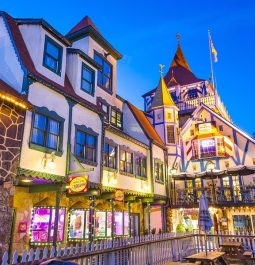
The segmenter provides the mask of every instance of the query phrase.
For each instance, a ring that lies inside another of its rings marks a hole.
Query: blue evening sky
[[[75,0],[71,1],[61,0],[0,0],[0,9],[5,11],[14,17],[43,18],[59,31],[64,34],[85,16],[89,15],[106,39],[119,51],[123,54],[123,59],[118,62],[117,84],[118,94],[127,99],[139,107],[143,109],[143,100],[140,96],[157,85],[159,77],[159,63],[166,65],[165,70],[167,70],[174,55],[177,45],[175,37],[177,32],[181,34],[181,43],[183,51],[193,72],[199,77],[208,79],[210,75],[210,70],[207,31],[211,30],[213,41],[218,53],[218,63],[214,65],[219,92],[234,122],[241,128],[252,134],[255,130],[255,86],[254,82],[255,70],[255,1],[235,0],[209,0],[185,0],[174,1],[170,0],[160,1],[143,0],[95,1]]]

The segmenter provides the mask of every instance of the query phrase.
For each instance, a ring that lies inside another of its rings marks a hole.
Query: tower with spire
[[[157,132],[161,138],[167,148],[170,159],[168,159],[169,163],[169,167],[175,166],[176,160],[180,151],[179,139],[178,135],[179,131],[179,123],[178,112],[179,110],[169,92],[167,86],[163,77],[163,65],[160,65],[160,78],[159,83],[155,91],[155,95],[148,111],[149,116],[152,117],[151,122]]]

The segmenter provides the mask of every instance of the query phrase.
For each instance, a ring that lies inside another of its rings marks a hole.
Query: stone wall
[[[13,200],[14,188],[13,183],[15,179],[18,165],[19,161],[21,142],[23,130],[24,118],[25,113],[24,110],[20,110],[17,106],[5,102],[0,99],[0,224],[1,222],[0,231],[0,256],[4,251],[8,249],[10,241],[11,230],[13,215]]]

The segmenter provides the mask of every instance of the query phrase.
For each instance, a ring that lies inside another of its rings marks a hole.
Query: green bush
[[[179,223],[181,224],[178,224],[176,228],[176,232],[178,232],[182,233],[186,231],[186,230],[183,224]]]

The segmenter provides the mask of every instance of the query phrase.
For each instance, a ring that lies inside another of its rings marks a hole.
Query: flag
[[[214,57],[214,61],[215,63],[218,62],[217,53],[217,52],[212,41],[211,35],[210,37],[210,45],[211,51]]]

